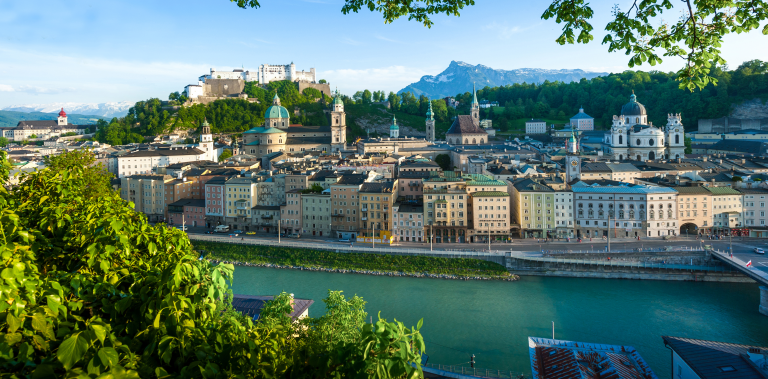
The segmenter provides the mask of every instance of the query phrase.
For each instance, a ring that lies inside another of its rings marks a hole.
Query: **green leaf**
[[[46,298],[48,308],[50,309],[54,316],[58,317],[58,310],[61,305],[60,301],[60,297],[56,295],[47,295]]]
[[[84,339],[79,332],[66,339],[60,346],[57,353],[57,358],[64,366],[68,370],[72,368],[82,357],[88,349],[88,343],[85,338]]]
[[[105,327],[101,325],[97,324],[91,324],[91,327],[96,336],[102,344],[103,344],[107,334],[107,331]]]
[[[11,333],[18,329],[21,325],[21,320],[13,315],[11,312],[7,312],[6,321],[8,325],[7,330],[10,334]]]
[[[114,348],[110,347],[104,347],[99,350],[97,354],[102,363],[109,366],[114,366],[119,364],[119,357],[118,353]]]
[[[36,313],[32,318],[32,325],[33,329],[38,330],[36,331],[44,332],[47,327],[47,323],[45,317],[45,315],[41,313]]]

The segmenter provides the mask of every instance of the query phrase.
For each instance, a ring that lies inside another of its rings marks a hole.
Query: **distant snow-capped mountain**
[[[471,90],[473,83],[479,88],[500,86],[517,83],[542,83],[547,80],[551,82],[556,81],[567,82],[578,81],[582,78],[590,79],[595,77],[608,75],[608,72],[589,72],[579,69],[564,69],[558,70],[531,68],[525,68],[510,70],[498,70],[482,65],[473,65],[459,61],[451,61],[448,68],[436,76],[428,75],[422,77],[419,82],[410,84],[397,93],[410,92],[417,96],[424,94],[431,98],[439,98],[457,95]]]
[[[9,106],[2,109],[3,110],[23,112],[32,112],[55,113],[63,109],[68,113],[86,115],[92,115],[106,117],[121,117],[126,115],[128,110],[135,105],[135,102],[124,101],[120,102],[92,103],[75,103],[69,102],[42,104],[30,104]]]

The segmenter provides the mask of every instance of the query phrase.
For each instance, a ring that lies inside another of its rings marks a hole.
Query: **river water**
[[[527,336],[551,337],[554,320],[556,339],[634,346],[660,378],[669,378],[671,353],[664,347],[661,336],[666,335],[767,346],[768,342],[768,317],[758,314],[759,292],[757,284],[715,283],[538,277],[522,277],[518,282],[466,281],[373,276],[247,267],[236,267],[233,285],[234,294],[271,295],[284,291],[294,293],[296,297],[316,300],[309,310],[310,316],[321,316],[325,310],[322,301],[329,289],[342,290],[348,298],[356,294],[367,300],[366,310],[375,319],[378,312],[389,321],[395,318],[412,327],[423,317],[422,333],[425,339],[430,363],[456,365],[469,361],[468,354],[476,354],[476,367],[530,373]]]

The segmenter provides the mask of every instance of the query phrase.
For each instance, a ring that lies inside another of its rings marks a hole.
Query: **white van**
[[[218,233],[225,233],[229,231],[230,227],[227,225],[219,225],[215,228],[215,232]]]

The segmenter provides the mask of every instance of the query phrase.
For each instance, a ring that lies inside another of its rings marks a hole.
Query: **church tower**
[[[399,127],[397,124],[396,119],[393,115],[393,122],[389,129],[390,137],[391,138],[399,138]]]
[[[667,157],[671,159],[680,158],[684,158],[685,147],[684,136],[684,127],[681,121],[681,114],[668,114],[668,122],[665,129],[665,140],[668,152],[667,153]]]
[[[429,100],[429,106],[428,110],[426,114],[427,117],[426,122],[426,140],[430,142],[435,142],[435,123],[434,114],[432,108],[432,104]]]
[[[570,183],[574,180],[580,179],[581,173],[581,159],[579,153],[578,143],[572,130],[571,133],[571,140],[567,143],[566,160],[566,182]]]
[[[478,125],[479,125],[480,117],[479,104],[477,99],[475,86],[473,83],[473,99],[471,105],[471,110],[470,112],[473,119],[476,123]]]
[[[199,145],[199,149],[206,152],[206,156],[205,160],[209,160],[215,162],[218,160],[214,146],[213,139],[210,128],[210,125],[205,118],[202,126],[202,130],[200,136]]]
[[[67,116],[66,112],[65,112],[62,107],[61,110],[58,115],[57,121],[57,125],[59,126],[63,126],[68,125]]]
[[[331,147],[332,151],[341,151],[346,149],[346,118],[343,101],[337,89],[332,105],[331,116],[331,130],[332,134],[331,143]]]
[[[614,115],[612,121],[610,141],[612,159],[619,160],[629,159],[629,154],[628,150],[629,142],[629,137],[627,121],[623,115],[619,116]]]

